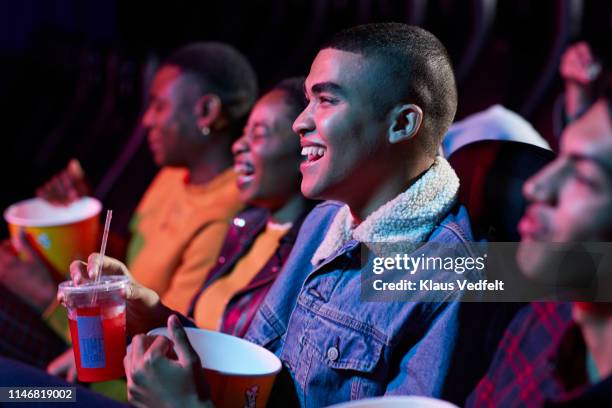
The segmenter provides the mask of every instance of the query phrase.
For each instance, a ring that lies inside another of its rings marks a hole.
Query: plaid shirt
[[[3,286],[0,284],[0,355],[12,358],[44,369],[50,361],[66,350],[67,344],[42,320],[41,315]]]
[[[308,211],[307,211],[296,220],[291,228],[281,239],[275,252],[265,265],[245,287],[232,296],[226,307],[222,318],[221,331],[239,337],[243,337],[260,305],[283,266],[293,247],[300,227]],[[199,297],[214,281],[231,272],[236,264],[250,249],[259,234],[264,231],[269,217],[269,212],[263,209],[251,207],[239,214],[234,220],[227,234],[216,265],[212,268],[203,284],[192,300],[189,308],[188,315],[193,318],[195,306]]]
[[[538,407],[554,405],[580,397],[588,390],[586,368],[586,348],[579,329],[572,319],[570,303],[537,302],[529,304],[518,313],[506,331],[487,374],[480,382],[468,400],[467,407]]]

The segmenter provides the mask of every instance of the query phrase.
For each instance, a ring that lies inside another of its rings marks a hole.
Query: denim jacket
[[[363,267],[355,260],[359,257],[361,244],[352,240],[315,267],[310,260],[341,207],[339,203],[327,201],[317,206],[305,220],[289,259],[258,311],[245,338],[269,349],[281,359],[292,380],[299,403],[305,407],[318,407],[344,401],[388,394],[409,394],[431,396],[462,403],[484,373],[507,321],[491,330],[496,317],[495,306],[453,301],[440,302],[430,299],[419,301],[363,302],[360,298]],[[466,243],[472,239],[468,215],[464,207],[456,206],[429,235],[428,242],[451,244],[460,250],[452,256],[472,256]],[[453,298],[457,300],[465,294],[457,290]],[[427,255],[443,255],[429,251]]]

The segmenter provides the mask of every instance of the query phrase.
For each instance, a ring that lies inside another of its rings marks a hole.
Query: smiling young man
[[[417,394],[445,398],[460,403],[486,368],[488,352],[484,340],[492,309],[457,302],[464,296],[458,289],[446,297],[424,292],[406,295],[399,301],[363,301],[362,280],[372,273],[370,260],[361,258],[361,250],[370,243],[384,244],[411,243],[415,255],[468,256],[467,242],[472,238],[467,213],[456,202],[459,180],[447,162],[436,154],[440,141],[455,116],[457,97],[452,68],[444,46],[428,31],[398,23],[360,25],[337,34],[318,52],[304,85],[309,104],[293,125],[299,135],[305,160],[301,165],[302,191],[307,198],[334,200],[319,205],[306,220],[287,264],[256,315],[246,338],[275,352],[287,368],[300,405],[312,407],[383,394]],[[452,279],[452,274],[429,270],[430,276],[441,281]]]
[[[522,309],[509,326],[486,376],[481,381],[469,400],[469,406],[480,407],[520,406],[612,407],[612,303],[570,302],[535,302]],[[603,242],[609,259],[609,244],[612,240],[612,98],[609,78],[607,95],[599,99],[578,119],[565,129],[561,139],[560,154],[555,160],[525,183],[524,194],[531,204],[519,225],[521,241],[517,255],[517,261],[524,275],[533,280],[541,282],[562,281],[566,287],[581,287],[589,270],[586,263],[573,270],[564,265],[559,269],[566,244]],[[600,269],[608,274],[599,274],[599,289],[603,299],[608,302],[611,298],[610,273],[600,257]]]
[[[305,84],[306,94],[310,101],[308,108],[296,120],[294,128],[301,136],[301,144],[307,159],[301,166],[303,176],[302,191],[307,197],[335,199],[347,204],[357,219],[363,219],[381,205],[394,198],[434,164],[436,147],[440,139],[440,133],[451,123],[456,107],[456,94],[452,70],[442,48],[435,50],[439,53],[430,61],[414,52],[402,57],[393,55],[393,47],[409,47],[409,41],[426,34],[415,30],[405,32],[414,38],[395,38],[398,42],[405,40],[406,44],[374,45],[361,52],[358,38],[338,36],[338,48],[325,47],[317,55]],[[368,26],[361,31],[355,30],[356,35],[369,35],[392,36],[393,32],[385,33],[385,27]],[[413,83],[410,78],[422,69],[420,81],[439,80],[440,85]],[[404,27],[388,25],[396,29]],[[433,43],[434,37],[426,39]],[[425,116],[422,109],[427,109]]]

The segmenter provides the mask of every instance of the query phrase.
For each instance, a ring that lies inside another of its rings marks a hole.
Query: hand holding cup
[[[56,285],[53,280],[51,273],[30,243],[29,239],[22,231],[21,244],[21,251],[23,255],[23,259],[19,257],[11,242],[6,240],[0,242],[0,283],[25,302],[38,311],[42,311],[53,301],[56,291]]]
[[[207,400],[207,386],[201,373],[201,364],[199,356],[190,344],[184,329],[176,316],[170,316],[167,323],[169,338],[162,336],[139,335],[133,338],[131,347],[124,360],[124,367],[126,372],[128,387],[128,397],[130,404],[139,407],[209,407],[213,404]],[[175,358],[169,356],[173,348],[176,353]]]
[[[161,303],[159,296],[156,292],[137,283],[129,271],[126,265],[116,259],[105,256],[100,269],[103,276],[114,275],[126,276],[129,280],[123,290],[123,295],[126,300],[127,312],[127,334],[131,336],[147,332],[164,324],[173,311]],[[100,257],[98,253],[92,253],[88,258],[88,262],[74,261],[70,266],[70,277],[76,286],[96,279]],[[58,300],[62,301],[61,295],[58,295]]]

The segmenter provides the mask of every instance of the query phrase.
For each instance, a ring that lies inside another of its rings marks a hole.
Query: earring
[[[208,126],[204,126],[200,129],[202,134],[202,135],[207,136],[210,134],[210,128]]]

